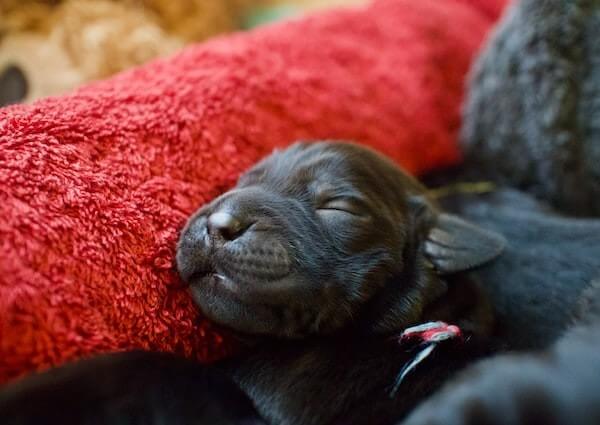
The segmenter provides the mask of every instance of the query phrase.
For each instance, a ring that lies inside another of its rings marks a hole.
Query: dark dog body
[[[402,390],[394,400],[385,397],[399,366],[407,361],[406,354],[382,341],[381,337],[368,338],[356,333],[350,341],[329,338],[324,341],[302,341],[287,349],[282,342],[260,348],[254,356],[245,359],[235,375],[243,388],[260,406],[265,405],[277,423],[287,423],[283,418],[292,417],[300,423],[331,423],[323,419],[345,410],[346,414],[338,423],[355,424],[387,423],[393,417],[399,418],[453,373],[479,356],[490,353],[485,350],[522,351],[549,347],[587,313],[584,308],[587,292],[597,291],[600,299],[600,287],[594,289],[593,280],[600,278],[600,220],[583,220],[561,217],[528,196],[514,191],[501,191],[485,195],[458,196],[444,202],[445,209],[466,217],[472,222],[503,234],[509,241],[502,255],[492,262],[470,272],[470,276],[481,282],[494,307],[495,324],[485,347],[473,345],[447,347],[403,384]],[[495,374],[492,380],[486,379],[486,389],[493,394],[478,393],[475,384],[473,393],[490,397],[496,395],[493,382],[510,391],[504,371],[512,361],[513,375],[528,380],[528,369],[543,374],[535,369],[536,357],[529,356],[525,358],[515,357],[495,373],[493,365],[477,366],[483,379],[487,370]],[[584,341],[584,351],[570,334],[560,344],[560,351],[567,360],[570,350],[575,357],[571,362],[585,364],[581,368],[593,374],[596,363],[590,361],[592,347],[600,353],[600,340]],[[600,379],[593,388],[588,380],[582,384],[599,403]],[[542,415],[546,412],[552,416],[550,407],[543,403],[531,408]],[[521,422],[499,416],[498,424]],[[496,416],[507,405],[501,405],[489,415]],[[530,391],[540,393],[544,383],[540,383]],[[550,369],[552,380],[563,372]],[[448,423],[444,414],[439,414],[439,424]],[[569,371],[564,369],[561,379],[569,380]],[[466,283],[460,279],[449,283],[456,286]],[[436,410],[434,403],[426,405],[429,411]],[[577,410],[586,402],[571,406]],[[277,393],[276,403],[271,397]],[[455,393],[450,385],[448,392]]]
[[[414,358],[415,354],[399,346],[395,339],[362,335],[348,335],[291,342],[270,342],[243,357],[227,363],[234,379],[255,403],[259,411],[273,424],[337,424],[341,425],[364,424],[391,424],[396,422],[443,383],[452,374],[483,354],[484,347],[472,341],[465,345],[449,343],[429,358],[424,368],[413,371],[403,382],[397,394],[391,395],[395,380],[404,365]]]
[[[31,376],[0,390],[0,422],[4,425],[178,425],[201,424],[228,425],[258,425],[262,423],[251,402],[224,373],[209,367],[161,353],[132,352],[107,355],[70,364]]]
[[[600,278],[600,219],[577,219],[561,216],[524,194],[509,189],[488,194],[472,196],[466,195],[446,200],[445,209],[457,214],[483,227],[503,234],[509,242],[502,256],[495,261],[472,272],[482,283],[493,302],[498,326],[497,335],[513,349],[528,349],[545,347],[554,342],[578,317],[582,295],[589,287],[591,282]]]
[[[594,425],[600,423],[600,279],[600,264],[600,220],[568,218],[557,214],[528,196],[515,191],[506,190],[486,195],[469,196],[464,195],[448,199],[444,206],[449,210],[462,215],[476,223],[501,232],[510,242],[501,258],[472,273],[481,278],[494,304],[496,316],[496,336],[515,352],[497,355],[468,368],[456,379],[447,383],[442,391],[422,404],[403,425],[457,425],[478,424],[501,425],[552,424]]]
[[[571,326],[581,308],[582,293],[595,291],[591,282],[600,276],[600,222],[557,217],[524,195],[500,193],[478,197],[449,199],[445,207],[505,236],[508,242],[503,255],[497,258],[502,239],[440,212],[425,194],[424,189],[383,158],[361,148],[336,144],[299,145],[265,160],[241,178],[238,187],[200,210],[184,230],[178,250],[178,266],[202,310],[216,321],[251,336],[248,352],[221,365],[250,397],[261,414],[273,424],[381,424],[397,421],[463,366],[499,347],[524,350],[550,346]],[[389,393],[399,372],[416,355],[394,340],[407,326],[439,319],[460,325],[469,337],[464,343],[447,342],[407,376],[393,398]],[[496,325],[492,325],[488,297],[497,313]],[[6,409],[6,396],[0,395],[0,413]],[[420,411],[410,420],[421,423]]]
[[[444,389],[417,408],[403,424],[408,425],[462,425],[475,424],[498,425],[523,425],[552,424],[597,425],[600,421],[600,356],[599,352],[600,332],[600,312],[598,308],[600,299],[600,281],[583,298],[595,306],[586,310],[586,319],[567,331],[556,343],[541,352],[499,355],[480,362],[469,368],[456,379],[445,385]]]

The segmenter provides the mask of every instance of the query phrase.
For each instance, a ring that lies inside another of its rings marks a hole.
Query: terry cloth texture
[[[504,0],[460,1],[456,0],[380,0],[367,7],[334,11],[213,40],[62,97],[43,100],[29,106],[15,106],[0,110],[0,381],[95,353],[138,348],[173,352],[207,362],[231,351],[231,338],[202,317],[178,279],[173,266],[175,243],[185,220],[196,208],[231,187],[240,173],[270,151],[299,139],[351,139],[373,146],[416,173],[458,162],[457,136],[464,77],[473,56],[493,21],[488,12]]]
[[[471,80],[462,139],[468,163],[479,170],[478,176],[491,178],[531,192],[566,212],[582,215],[600,215],[600,0],[521,0],[510,8],[476,65]]]

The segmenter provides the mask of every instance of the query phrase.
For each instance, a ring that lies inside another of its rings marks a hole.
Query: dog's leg
[[[550,349],[536,354],[502,355],[481,362],[468,369],[456,380],[446,385],[444,389],[417,408],[403,425],[465,425],[469,424],[510,425],[544,424],[551,425],[591,425],[600,423],[600,283],[591,287],[584,303],[587,313],[579,325],[572,328]]]
[[[73,363],[25,378],[0,388],[0,424],[5,425],[86,425],[109,424],[186,425],[190,424],[223,425],[256,425],[263,424],[248,398],[228,377],[213,368],[165,354],[142,352],[132,352],[101,356]]]

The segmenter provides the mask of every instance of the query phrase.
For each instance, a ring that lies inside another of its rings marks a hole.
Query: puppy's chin
[[[287,277],[277,281],[266,282],[262,285],[255,283],[250,285],[238,282],[222,274],[216,273],[211,273],[191,281],[190,289],[193,299],[207,317],[219,324],[238,332],[250,334],[289,337],[299,336],[308,332],[313,319],[312,315],[306,314],[302,317],[292,315],[293,305],[290,301],[293,290],[286,290],[287,285],[293,287],[294,283],[292,278]]]
[[[264,282],[264,285],[246,285],[235,281],[227,276],[216,273],[212,273],[195,279],[190,282],[190,290],[194,300],[208,318],[219,324],[241,333],[288,338],[299,338],[314,334],[329,333],[344,325],[351,318],[341,302],[329,303],[323,292],[306,290],[307,284],[301,277],[293,274],[276,281]]]
[[[240,285],[227,277],[214,273],[195,279],[191,282],[190,291],[195,302],[207,317],[217,323],[242,333],[259,334],[269,334],[274,332],[276,327],[275,315],[262,305],[251,304],[245,300],[248,290],[240,291]]]

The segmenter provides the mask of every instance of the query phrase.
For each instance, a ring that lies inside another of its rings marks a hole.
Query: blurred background
[[[217,35],[250,29],[277,20],[300,16],[316,10],[346,5],[360,5],[368,0],[62,0],[0,0],[0,106],[14,103],[29,102],[42,97],[64,93],[84,83],[106,77],[159,56],[167,55],[188,44],[202,41]]]

